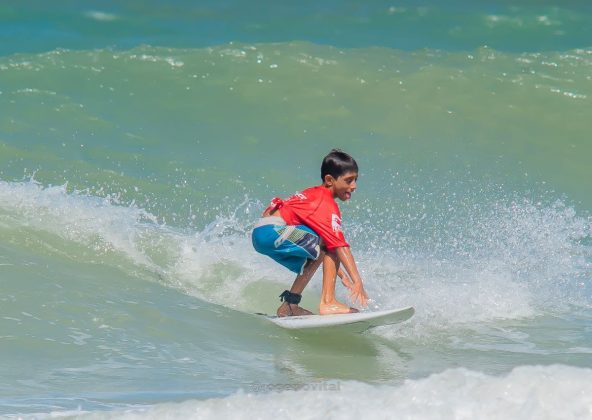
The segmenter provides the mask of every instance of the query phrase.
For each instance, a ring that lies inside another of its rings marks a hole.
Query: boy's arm
[[[350,290],[350,298],[354,304],[359,301],[360,306],[366,307],[368,298],[366,291],[364,289],[363,283],[353,256],[350,247],[338,247],[334,249],[341,264],[347,272],[353,284],[348,285],[344,283]]]

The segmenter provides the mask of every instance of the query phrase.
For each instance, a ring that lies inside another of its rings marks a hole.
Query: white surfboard
[[[330,327],[337,327],[354,332],[361,332],[374,327],[385,325],[396,324],[407,320],[412,317],[415,311],[413,307],[407,307],[403,308],[378,311],[361,312],[350,314],[320,315],[292,316],[286,317],[282,317],[263,315],[266,319],[283,328],[290,329],[314,329]]]

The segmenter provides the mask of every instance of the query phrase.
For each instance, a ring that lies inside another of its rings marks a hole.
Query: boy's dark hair
[[[324,182],[325,175],[330,175],[336,179],[348,172],[358,172],[358,166],[355,160],[348,154],[339,149],[333,149],[323,160],[321,167],[321,178]]]

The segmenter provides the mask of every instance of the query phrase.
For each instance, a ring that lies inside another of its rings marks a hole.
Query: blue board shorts
[[[314,260],[318,258],[320,254],[320,237],[311,229],[304,225],[286,225],[283,219],[275,217],[267,217],[261,219],[256,226],[252,233],[252,242],[256,251],[271,258],[294,273],[301,274],[308,260]]]

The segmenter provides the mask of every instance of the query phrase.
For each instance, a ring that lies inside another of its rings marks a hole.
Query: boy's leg
[[[326,252],[323,258],[323,281],[321,299],[319,306],[319,313],[322,315],[348,313],[358,312],[358,310],[342,303],[336,300],[335,295],[336,276],[339,270],[339,261],[335,253]]]
[[[304,267],[303,272],[297,276],[289,292],[301,295],[303,291],[323,260],[324,252],[321,251],[319,257],[315,260],[308,260]],[[291,304],[284,301],[277,310],[277,316],[282,317],[286,316],[309,315],[313,313],[295,304]]]

